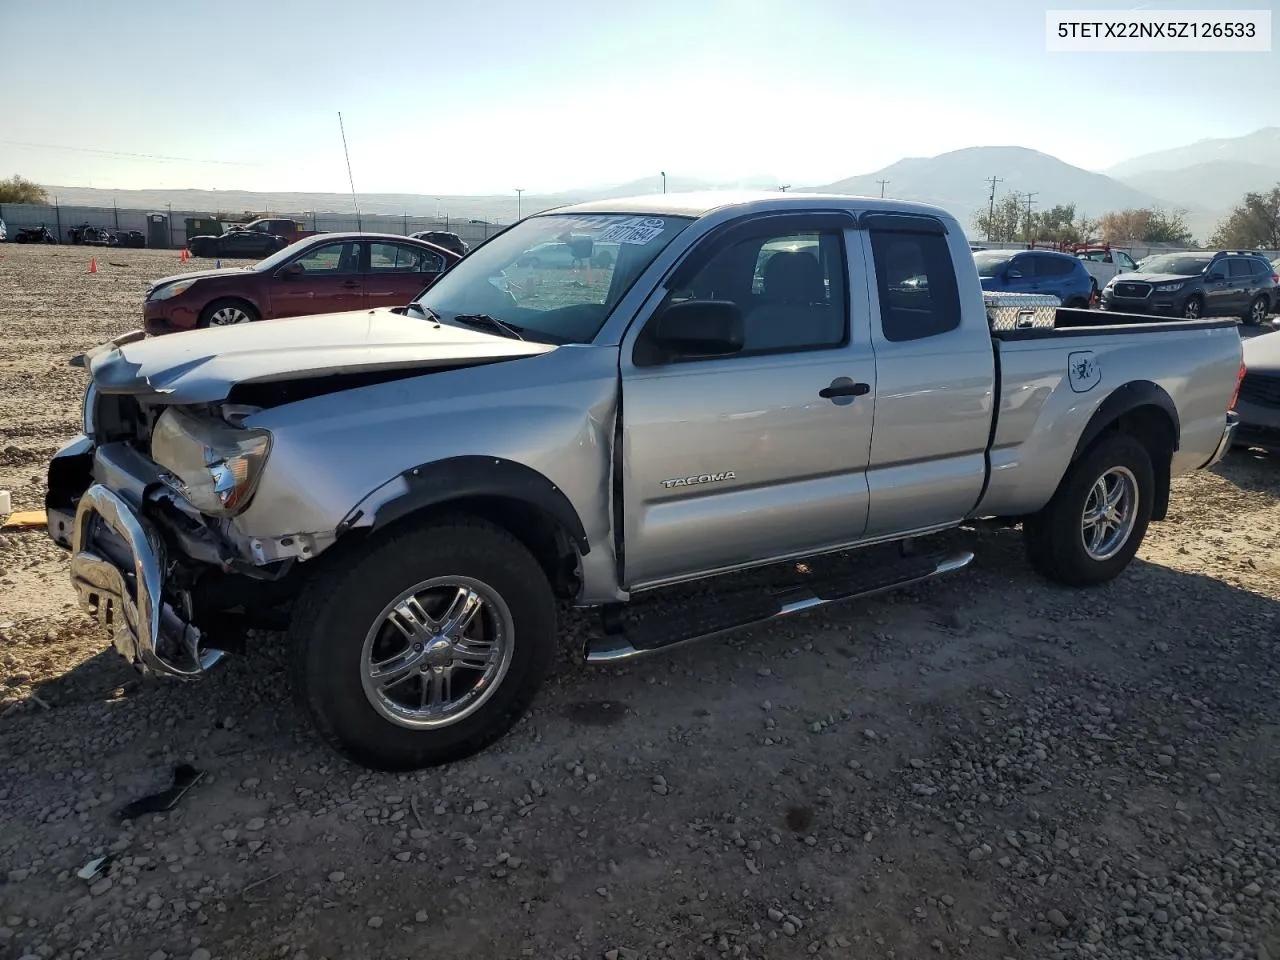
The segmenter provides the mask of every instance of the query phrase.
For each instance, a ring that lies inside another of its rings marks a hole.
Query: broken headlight
[[[242,511],[248,504],[257,485],[270,450],[272,436],[266,430],[238,428],[220,421],[197,417],[177,407],[171,407],[158,418],[151,442],[151,456],[156,463],[174,475],[174,487],[200,512],[215,516],[232,516]]]

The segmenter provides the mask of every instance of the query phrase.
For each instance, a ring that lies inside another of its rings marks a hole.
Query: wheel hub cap
[[[1103,473],[1094,484],[1086,498],[1081,527],[1082,542],[1086,552],[1092,560],[1104,561],[1116,555],[1128,540],[1136,521],[1138,500],[1138,487],[1133,473],[1124,467],[1115,467]]]
[[[366,697],[377,712],[395,724],[414,729],[432,729],[454,724],[475,712],[493,694],[511,665],[514,631],[511,612],[499,594],[489,585],[466,577],[446,577],[422,582],[402,593],[383,609],[365,637],[362,654],[362,684]]]

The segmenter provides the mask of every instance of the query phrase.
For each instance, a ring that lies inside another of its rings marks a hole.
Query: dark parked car
[[[983,291],[1037,294],[1056,296],[1065,307],[1088,308],[1094,284],[1082,261],[1071,255],[1050,251],[1028,250],[977,251],[974,255]]]
[[[283,249],[291,242],[285,237],[255,230],[233,229],[219,236],[196,236],[188,239],[187,248],[193,256],[207,258],[264,257]]]
[[[1274,453],[1280,453],[1280,331],[1244,339],[1243,347],[1243,362],[1246,370],[1233,407],[1241,420],[1235,436],[1235,445],[1263,447]]]
[[[304,239],[250,267],[193,272],[159,280],[147,293],[144,310],[146,332],[155,335],[199,328],[281,318],[406,305],[460,258],[453,252],[413,238],[369,233],[327,233]]]
[[[1264,255],[1250,251],[1213,252],[1164,254],[1144,261],[1139,272],[1121,275],[1110,281],[1101,293],[1102,309],[1122,312],[1159,314],[1190,319],[1220,316],[1236,316],[1250,324],[1260,325],[1280,301],[1280,283],[1271,264]]]
[[[469,250],[468,244],[459,236],[455,233],[443,231],[421,231],[410,236],[437,245],[453,252],[460,257],[465,256]]]

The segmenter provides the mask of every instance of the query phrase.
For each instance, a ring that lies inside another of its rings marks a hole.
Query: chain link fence
[[[158,211],[55,204],[0,204],[0,219],[6,223],[9,242],[13,242],[20,230],[44,226],[62,243],[72,243],[72,231],[86,225],[120,233],[135,231],[142,234],[148,247],[178,250],[186,245],[188,234],[187,219],[196,219],[224,226],[253,219],[242,214],[165,209]],[[305,212],[273,212],[259,215],[296,220],[303,230],[326,232],[357,231],[403,235],[426,231],[453,232],[472,247],[484,242],[507,225],[482,220],[402,215],[365,215]]]

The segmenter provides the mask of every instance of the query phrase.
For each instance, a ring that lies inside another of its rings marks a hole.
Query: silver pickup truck
[[[928,206],[840,195],[659,195],[571,206],[524,219],[475,250],[407,307],[250,324],[143,340],[136,332],[89,352],[83,431],[50,464],[47,503],[51,536],[71,551],[71,578],[85,608],[112,631],[117,650],[146,670],[189,679],[203,675],[257,627],[289,627],[294,693],[325,739],[359,764],[405,770],[466,757],[499,739],[528,708],[557,648],[557,600],[600,609],[600,628],[583,655],[605,663],[961,569],[971,552],[932,554],[918,538],[984,517],[1022,526],[1031,565],[1051,580],[1082,587],[1116,578],[1135,555],[1149,522],[1165,517],[1171,477],[1211,465],[1230,447],[1242,349],[1235,320],[1161,321],[1081,310],[1021,311],[1021,321],[993,324],[965,236],[952,216]],[[530,265],[529,251],[552,241],[573,246],[574,266]],[[594,244],[617,250],[607,267],[591,266]]]

